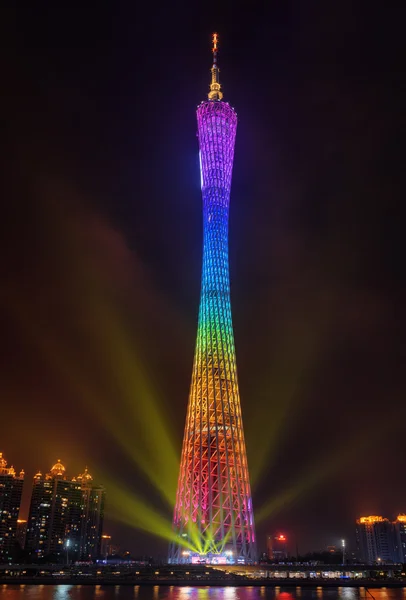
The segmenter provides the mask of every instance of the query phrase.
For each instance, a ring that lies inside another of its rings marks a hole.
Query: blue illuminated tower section
[[[170,545],[169,560],[172,564],[195,562],[228,563],[250,563],[256,560],[255,530],[246,452],[241,412],[231,311],[228,254],[228,227],[230,194],[237,123],[236,111],[223,100],[217,64],[217,34],[213,34],[212,76],[208,98],[198,106],[197,115],[203,211],[204,233],[202,280],[197,339],[181,459],[174,519],[174,542]]]

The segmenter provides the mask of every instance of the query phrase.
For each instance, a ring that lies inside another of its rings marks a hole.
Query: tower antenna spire
[[[212,37],[212,44],[213,62],[211,70],[212,80],[211,78],[210,91],[207,98],[210,100],[220,100],[223,98],[223,94],[221,90],[221,86],[219,82],[219,70],[217,64],[218,40],[218,34],[213,32]]]

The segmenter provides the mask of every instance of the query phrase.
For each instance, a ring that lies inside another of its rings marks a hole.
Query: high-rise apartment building
[[[254,519],[239,392],[230,299],[228,252],[228,228],[231,182],[237,124],[237,115],[234,109],[223,100],[217,63],[218,35],[213,34],[213,57],[209,97],[197,107],[197,117],[203,210],[203,256],[201,294],[197,336],[173,522],[174,539],[169,551],[169,562],[173,564],[196,562],[250,563],[256,560],[256,545]]]
[[[397,559],[399,562],[406,563],[406,514],[398,514],[396,521],[392,524],[394,525],[395,539]]]
[[[26,549],[30,551],[38,558],[50,555],[61,556],[66,549],[66,543],[69,539],[68,546],[72,552],[78,552],[80,541],[81,495],[81,485],[74,480],[70,481],[65,478],[65,468],[59,460],[45,476],[39,471],[34,478],[26,538]]]
[[[77,481],[81,481],[82,499],[81,530],[80,533],[80,557],[84,559],[92,559],[101,555],[102,533],[104,514],[105,492],[104,487],[94,485],[92,477],[86,468],[85,472],[81,475],[77,477]]]
[[[393,523],[389,519],[374,515],[373,516],[361,517],[356,521],[356,535],[357,549],[360,559],[367,564],[376,563],[389,563],[398,561],[395,540],[395,532]]]
[[[81,557],[94,558],[100,553],[100,544],[103,521],[104,503],[104,489],[92,486],[92,479],[86,469],[85,473],[76,478],[68,479],[65,474],[65,468],[59,460],[44,477],[41,472],[37,473],[34,478],[25,546],[37,559],[52,555],[57,558],[66,557],[67,560]]]
[[[27,527],[27,520],[23,519],[18,519],[17,522],[16,537],[16,541],[21,549],[25,547],[25,542]]]
[[[112,545],[112,538],[110,535],[106,534],[102,534],[101,547],[101,557],[105,559],[113,553],[112,550],[113,546]]]
[[[8,562],[12,559],[15,547],[16,539],[17,522],[20,508],[24,479],[24,470],[17,475],[13,466],[7,467],[7,462],[4,458],[2,453],[0,453],[0,562]]]

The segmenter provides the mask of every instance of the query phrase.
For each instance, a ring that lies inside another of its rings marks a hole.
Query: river
[[[209,587],[145,586],[133,586],[119,585],[113,586],[63,585],[26,585],[0,584],[0,600],[7,600],[337,600],[401,600],[406,600],[406,587],[394,589],[388,588],[375,589],[355,588],[350,587],[326,588],[321,587],[307,588],[259,587]]]

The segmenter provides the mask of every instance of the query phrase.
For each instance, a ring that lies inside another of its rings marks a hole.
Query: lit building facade
[[[17,475],[13,467],[7,467],[7,462],[4,458],[2,453],[0,453],[0,562],[7,562],[11,561],[14,553],[16,541],[17,522],[19,513],[24,481],[24,470]]]
[[[102,534],[104,515],[105,491],[103,487],[94,485],[92,477],[86,468],[85,472],[76,479],[81,482],[82,502],[80,539],[80,548],[79,552],[82,559],[94,559],[102,555],[101,547],[102,541]]]
[[[25,546],[25,543],[27,527],[27,520],[22,519],[18,519],[17,521],[16,536],[16,541],[22,550]]]
[[[406,514],[398,514],[396,521],[392,524],[394,525],[396,549],[397,559],[399,562],[406,563]]]
[[[283,561],[287,559],[288,555],[287,538],[285,534],[281,533],[276,534],[267,536],[267,555],[269,560],[278,561]]]
[[[68,481],[65,476],[65,468],[59,460],[45,476],[39,471],[34,477],[26,537],[26,548],[37,558],[42,558],[49,555],[60,556],[66,551],[66,543],[68,539],[68,548],[73,553],[78,551],[80,538],[81,499],[81,485],[75,481]]]
[[[374,516],[360,517],[356,523],[356,534],[357,550],[359,557],[365,564],[380,563],[392,563],[398,561],[395,539],[395,532],[393,523],[388,519],[381,516],[373,515]]]
[[[105,559],[113,554],[112,538],[110,535],[106,534],[102,534],[101,545],[101,557]]]
[[[35,559],[51,556],[59,558],[64,557],[71,560],[78,558],[83,555],[87,558],[95,558],[100,552],[101,534],[103,522],[104,506],[104,490],[91,484],[92,479],[86,469],[85,473],[76,478],[68,479],[65,474],[65,468],[59,460],[45,476],[40,472],[35,475],[34,479],[26,537],[25,549],[30,551]]]
[[[236,111],[223,100],[217,64],[217,34],[213,35],[212,77],[208,99],[197,107],[197,117],[202,196],[203,200],[203,259],[201,293],[197,338],[181,459],[173,526],[175,539],[169,549],[169,563],[176,564],[195,562],[221,562],[250,563],[256,560],[256,547],[254,519],[240,402],[231,311],[228,254],[228,227],[230,194],[237,123]]]

